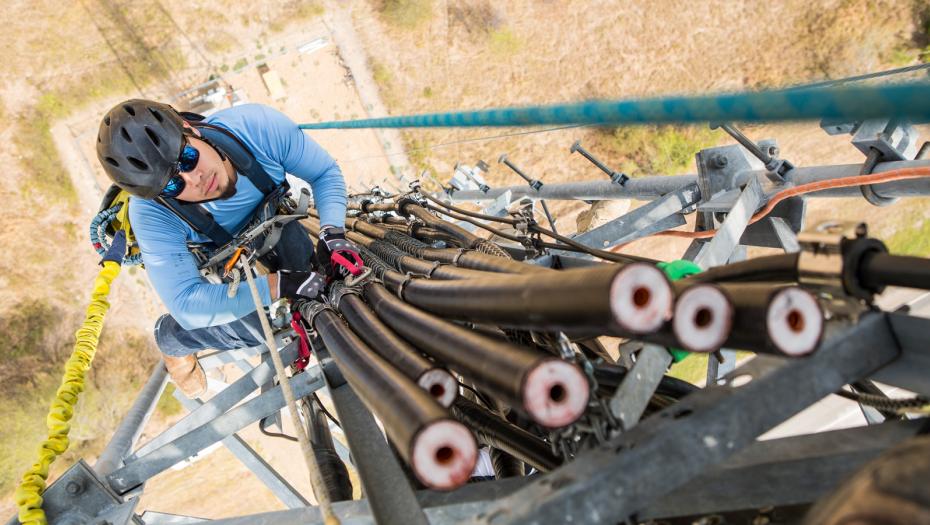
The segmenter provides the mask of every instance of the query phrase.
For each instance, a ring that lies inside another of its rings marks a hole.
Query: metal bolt
[[[614,171],[600,161],[580,145],[580,141],[575,141],[571,147],[569,152],[573,153],[577,152],[579,153],[609,176],[613,182],[622,185],[630,178],[626,174]]]
[[[69,481],[65,487],[66,492],[70,495],[74,496],[80,494],[83,490],[83,485],[77,481]]]
[[[714,167],[718,169],[724,169],[728,164],[728,158],[724,155],[718,154],[713,156],[711,160]]]

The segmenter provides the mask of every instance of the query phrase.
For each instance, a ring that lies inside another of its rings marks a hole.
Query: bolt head
[[[502,153],[498,159],[499,164],[500,163],[504,163],[508,158],[507,154],[505,152],[503,155]]]
[[[726,156],[719,154],[713,156],[711,160],[714,167],[718,169],[724,169],[728,164],[728,159]]]
[[[580,140],[574,142],[570,149],[570,152],[573,153],[577,151],[580,146]]]
[[[71,495],[76,495],[80,494],[83,490],[82,484],[76,481],[69,481],[65,487],[66,492]]]

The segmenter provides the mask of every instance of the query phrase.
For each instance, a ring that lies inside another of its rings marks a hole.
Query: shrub
[[[498,55],[505,56],[510,56],[516,53],[522,48],[523,44],[519,37],[512,32],[509,28],[493,29],[489,34],[489,47],[492,52]]]
[[[433,10],[432,0],[385,0],[381,9],[381,13],[386,22],[399,28],[404,29],[412,29],[416,28],[425,22],[432,18]]]

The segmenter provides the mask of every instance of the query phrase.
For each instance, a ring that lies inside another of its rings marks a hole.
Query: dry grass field
[[[42,417],[81,318],[98,259],[85,240],[87,224],[96,207],[86,180],[71,181],[75,164],[96,161],[60,153],[55,144],[87,129],[88,121],[76,116],[102,113],[117,100],[133,96],[164,97],[216,75],[256,64],[275,52],[275,37],[321,21],[332,9],[347,9],[368,54],[368,64],[390,114],[579,100],[771,87],[865,72],[930,60],[930,10],[923,0],[785,0],[774,2],[712,0],[687,3],[668,0],[626,1],[355,0],[330,4],[298,1],[88,0],[73,2],[3,0],[4,30],[0,36],[0,163],[6,168],[0,194],[4,209],[0,247],[0,410],[6,421],[0,432],[0,516],[12,511],[10,491],[44,432]],[[460,143],[516,130],[446,130],[405,132],[402,137],[415,170],[429,169],[446,181],[456,162],[488,161],[493,167],[488,181],[495,186],[520,182],[493,162],[502,152],[544,182],[593,179],[603,175],[567,149],[578,139],[612,165],[635,175],[691,172],[693,152],[726,139],[704,128],[575,129]],[[129,270],[118,280],[104,338],[72,431],[73,447],[52,471],[59,472],[77,458],[96,455],[157,358],[149,328],[159,309],[140,271]],[[861,156],[842,138],[828,137],[813,124],[749,127],[750,136],[779,138],[785,155],[797,164],[861,162]],[[921,198],[886,210],[869,209],[869,217],[898,250],[930,254],[929,200]],[[338,148],[344,171],[361,181],[387,177],[387,164],[353,152],[367,137],[326,133],[327,147]],[[354,99],[342,109],[325,108],[314,114],[293,100],[294,120],[350,118],[364,112]],[[275,503],[263,493],[251,503],[226,496],[214,517],[264,509]],[[833,202],[811,209],[811,220],[837,215],[860,216],[862,201]],[[636,249],[664,259],[679,255],[684,246],[652,240],[637,244]],[[152,504],[191,499],[176,487]],[[556,207],[565,224],[582,209],[576,204]],[[165,400],[156,419],[177,417],[177,407]],[[206,469],[231,460],[219,455],[200,466]],[[170,479],[190,479],[191,472],[169,474]],[[301,79],[313,97],[314,78]]]

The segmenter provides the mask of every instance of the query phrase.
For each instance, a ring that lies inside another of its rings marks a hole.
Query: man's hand
[[[343,279],[349,275],[357,276],[361,274],[364,267],[364,264],[358,252],[358,248],[350,241],[346,240],[344,228],[326,227],[321,230],[319,242],[317,246],[317,259],[321,269],[326,275],[328,280]]]
[[[319,299],[324,289],[325,282],[322,276],[315,272],[292,271],[282,270],[273,274],[276,278],[276,289],[272,299],[285,298],[293,301],[297,299]]]

